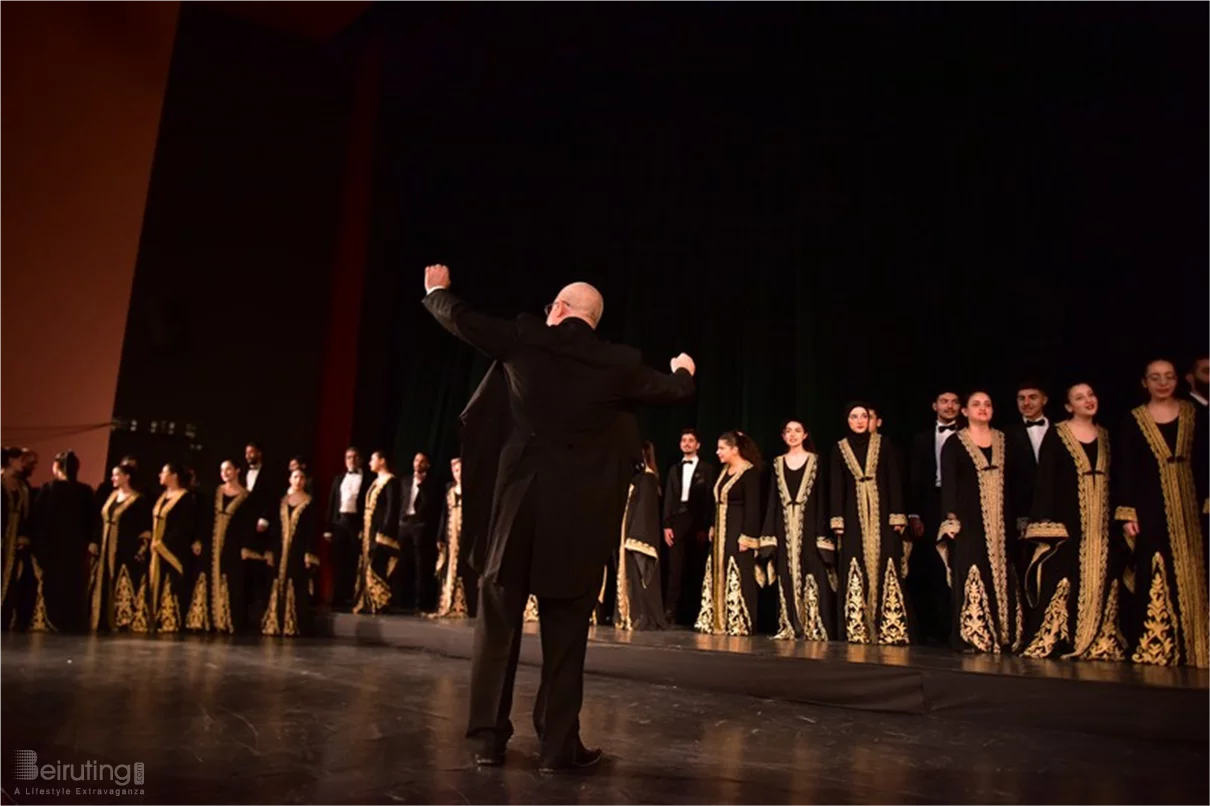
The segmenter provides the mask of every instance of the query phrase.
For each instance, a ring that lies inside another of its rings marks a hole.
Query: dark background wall
[[[606,295],[603,335],[637,344],[657,367],[682,348],[699,359],[699,393],[693,406],[646,414],[645,427],[666,463],[680,425],[695,424],[710,438],[727,428],[744,427],[772,452],[780,418],[796,414],[824,444],[842,435],[842,401],[858,395],[878,402],[898,440],[929,422],[929,404],[938,388],[991,387],[1001,424],[1014,414],[1015,383],[1038,376],[1058,399],[1064,383],[1087,377],[1102,394],[1107,423],[1135,402],[1141,360],[1161,352],[1183,363],[1207,344],[1205,9],[1187,4],[975,6],[942,5],[470,6],[457,4],[421,9],[401,3],[372,11],[392,40],[381,117],[359,395],[358,439],[449,456],[457,449],[455,419],[485,364],[434,326],[419,306],[423,265],[448,262],[458,291],[492,313],[538,312],[568,280],[594,281]]]
[[[327,309],[326,298],[336,236],[340,181],[345,164],[350,43],[343,39],[324,45],[233,17],[205,4],[183,5],[158,142],[123,349],[115,412],[124,424],[137,419],[137,431],[116,431],[110,448],[111,461],[128,452],[141,458],[151,475],[164,460],[176,457],[197,467],[208,487],[217,479],[217,465],[225,455],[242,456],[245,440],[259,440],[285,489],[285,463],[290,455],[312,452]],[[165,422],[174,423],[174,436],[164,436]],[[159,423],[157,435],[149,433],[151,421]]]

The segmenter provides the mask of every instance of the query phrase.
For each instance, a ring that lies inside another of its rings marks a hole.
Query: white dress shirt
[[[934,435],[935,447],[935,459],[936,463],[935,484],[937,488],[941,487],[942,480],[941,475],[941,457],[942,449],[946,441],[956,433],[957,429],[957,422],[947,424],[938,420],[935,425]],[[948,426],[954,426],[943,432],[938,429],[943,425]]]
[[[1026,431],[1032,446],[1033,452],[1036,460],[1039,458],[1040,446],[1044,437],[1050,426],[1048,419],[1044,416],[1040,418],[1044,425],[1031,427],[1026,426]],[[1028,418],[1022,417],[1023,422],[1028,422]]]
[[[246,477],[246,486],[249,491],[253,491],[257,482],[261,469],[260,465],[256,467],[251,467],[247,470]]]
[[[1210,406],[1210,400],[1203,396],[1195,390],[1190,389],[1190,396],[1198,403],[1203,406]]]
[[[681,503],[688,503],[693,475],[700,459],[696,456],[688,460],[683,460],[682,469],[681,492]]]
[[[352,472],[347,472],[341,482],[341,495],[340,514],[356,514],[358,509],[358,502],[362,481],[362,474],[360,470]]]
[[[415,505],[420,487],[420,481],[417,476],[413,476],[413,479],[408,507],[405,515],[412,516],[416,515]]]

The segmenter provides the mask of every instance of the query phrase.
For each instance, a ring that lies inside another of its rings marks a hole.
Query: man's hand
[[[695,363],[693,359],[685,353],[682,353],[671,360],[671,371],[675,373],[679,369],[685,369],[691,376],[695,374]]]
[[[448,289],[451,284],[449,268],[444,265],[438,264],[425,267],[425,287],[426,293],[436,288]]]
[[[663,532],[665,543],[671,548],[674,544],[674,534],[672,528],[665,528]]]
[[[333,538],[333,532],[323,532],[323,539],[328,542],[331,542]]]

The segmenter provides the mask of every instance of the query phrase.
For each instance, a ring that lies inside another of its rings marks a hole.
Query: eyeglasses
[[[545,315],[549,316],[556,306],[562,305],[566,308],[570,308],[570,305],[566,302],[560,299],[556,299],[554,302],[547,304],[544,308]]]

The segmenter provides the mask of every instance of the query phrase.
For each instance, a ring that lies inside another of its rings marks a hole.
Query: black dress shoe
[[[571,762],[554,762],[543,760],[539,761],[539,772],[545,774],[552,774],[563,771],[571,771],[589,768],[598,764],[604,756],[603,750],[598,748],[589,749],[580,744]]]

